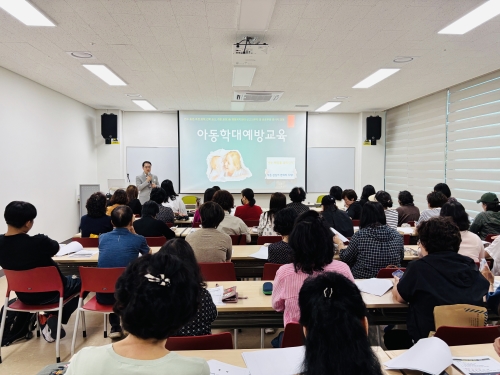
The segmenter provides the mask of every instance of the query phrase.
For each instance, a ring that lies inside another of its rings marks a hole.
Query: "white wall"
[[[74,100],[0,67],[0,175],[2,179],[0,186],[0,208],[2,212],[7,204],[14,200],[28,201],[36,206],[38,214],[32,234],[43,233],[59,241],[67,239],[77,232],[79,224],[79,207],[77,203],[77,192],[79,184],[97,183],[97,156],[94,144],[95,124],[95,110]],[[0,234],[4,232],[5,224],[1,224]]]

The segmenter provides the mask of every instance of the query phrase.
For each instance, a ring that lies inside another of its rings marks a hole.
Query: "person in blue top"
[[[111,221],[114,227],[113,231],[103,234],[99,238],[99,250],[98,267],[105,268],[126,267],[140,255],[150,254],[151,251],[147,244],[145,237],[136,234],[133,225],[133,212],[131,208],[125,205],[120,205],[113,209],[111,213]],[[108,316],[111,327],[109,338],[120,338],[122,334],[119,317],[113,313]],[[111,305],[115,303],[114,295],[110,293],[96,293],[98,303],[106,305]]]

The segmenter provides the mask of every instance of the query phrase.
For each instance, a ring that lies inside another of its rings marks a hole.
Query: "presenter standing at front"
[[[147,161],[142,162],[143,173],[136,177],[136,184],[139,191],[139,199],[142,205],[150,199],[150,195],[152,188],[159,186],[158,179],[156,175],[151,174],[151,162]]]

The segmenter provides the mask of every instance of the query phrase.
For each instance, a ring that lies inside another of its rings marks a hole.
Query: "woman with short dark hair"
[[[361,196],[359,200],[359,205],[360,203],[361,207],[367,202],[369,201],[369,197],[375,194],[376,194],[376,192],[375,188],[371,185],[365,185],[363,188]]]
[[[462,204],[456,201],[452,201],[445,204],[441,207],[440,216],[445,217],[450,217],[460,230],[461,240],[459,251],[459,254],[470,257],[475,262],[479,263],[481,259],[485,258],[485,252],[483,244],[478,235],[469,231],[469,217]]]
[[[377,357],[371,348],[368,336],[368,313],[360,291],[354,283],[342,275],[334,272],[326,272],[315,277],[307,279],[304,283],[299,293],[300,323],[304,328],[305,340],[305,354],[301,375],[330,375],[334,374],[351,375],[382,375],[383,371]]]
[[[422,210],[418,221],[414,224],[418,225],[425,221],[430,219],[430,218],[439,216],[441,208],[446,202],[447,204],[448,199],[445,195],[440,192],[433,191],[427,195],[428,209]]]
[[[390,209],[393,205],[392,199],[389,193],[381,190],[376,193],[374,197],[376,201],[382,205],[384,209],[384,213],[386,216],[386,224],[393,229],[397,229],[398,223],[398,214],[396,210]]]
[[[156,187],[151,190],[150,196],[150,200],[156,202],[159,207],[159,212],[155,218],[166,223],[172,223],[173,225],[175,219],[173,211],[170,207],[166,207],[161,204],[167,199],[167,194],[164,189],[159,187]]]
[[[184,357],[174,352],[170,352],[165,348],[168,337],[173,336],[196,317],[203,295],[203,289],[198,265],[182,260],[179,256],[168,251],[169,247],[178,245],[179,240],[170,240],[157,254],[140,256],[128,266],[117,282],[115,294],[116,300],[113,310],[120,317],[123,327],[129,334],[125,339],[105,346],[82,348],[73,358],[66,374],[71,375],[96,374],[158,374],[209,375],[210,371],[206,361],[198,358]]]
[[[258,236],[275,236],[280,235],[275,232],[273,228],[274,224],[274,219],[277,213],[282,209],[286,208],[286,199],[285,195],[279,192],[276,192],[271,195],[270,199],[269,210],[261,214],[259,221],[258,232]]]
[[[419,208],[414,205],[414,201],[413,196],[409,191],[404,190],[399,192],[398,199],[399,207],[395,209],[398,213],[398,224],[399,228],[402,224],[409,223],[410,221],[417,222],[420,216],[420,212]]]
[[[120,205],[127,205],[128,203],[128,197],[126,191],[122,189],[117,189],[113,194],[111,198],[110,199],[109,204],[106,210],[106,215],[110,216],[114,208]]]
[[[230,261],[232,253],[232,242],[229,235],[218,230],[217,229],[220,224],[223,220],[225,216],[222,207],[214,201],[208,201],[201,206],[199,210],[201,218],[201,227],[188,234],[186,240],[192,247],[196,258],[198,262],[223,262]]]
[[[220,231],[229,235],[245,235],[247,244],[251,242],[251,236],[249,230],[247,226],[241,219],[230,214],[231,211],[234,206],[234,199],[231,193],[226,190],[219,190],[213,195],[212,201],[217,203],[221,206],[224,211],[224,217],[222,221],[217,228]],[[203,225],[203,219],[202,222]]]
[[[165,179],[161,184],[161,188],[165,190],[166,196],[162,205],[166,207],[170,207],[175,214],[182,216],[188,216],[187,210],[184,203],[177,193],[175,192],[173,184],[171,180]]]
[[[95,237],[101,235],[99,234],[110,232],[113,228],[110,218],[106,213],[106,198],[104,194],[100,192],[96,192],[89,197],[86,203],[87,214],[82,216],[80,224],[80,228],[82,237]]]
[[[342,198],[344,202],[346,208],[346,212],[352,220],[359,220],[361,215],[362,206],[361,205],[357,200],[357,195],[355,191],[351,189],[347,189],[342,192]]]
[[[303,188],[301,187],[295,187],[290,191],[289,196],[292,202],[287,205],[287,207],[294,209],[297,213],[299,215],[305,212],[309,211],[309,207],[305,205],[302,203],[306,198],[306,194]]]
[[[409,336],[416,342],[421,339],[428,337],[430,331],[435,331],[434,312],[434,307],[443,305],[466,304],[482,306],[484,297],[488,291],[489,283],[479,272],[473,260],[469,257],[458,254],[461,240],[460,230],[450,217],[435,217],[421,223],[417,228],[422,258],[409,263],[406,270],[401,279],[395,278],[393,293],[394,299],[401,303],[409,303],[407,322]]]
[[[127,205],[131,208],[135,216],[136,215],[141,215],[142,207],[140,200],[138,199],[139,191],[136,185],[129,185],[126,190],[128,201]]]
[[[343,206],[342,197],[342,188],[338,186],[333,186],[330,188],[329,195],[333,197],[334,197],[336,202],[335,203],[338,208],[343,210],[344,204]]]
[[[356,279],[366,279],[376,277],[379,270],[390,265],[400,266],[404,256],[404,251],[403,236],[398,233],[395,229],[391,228],[386,225],[386,217],[382,205],[377,202],[367,202],[363,207],[360,223],[359,231],[352,236],[347,247],[338,241],[340,252],[340,259],[348,264],[351,268],[353,274]]]
[[[292,262],[292,249],[289,244],[289,234],[293,231],[294,223],[297,217],[297,213],[291,208],[284,208],[279,210],[274,217],[274,232],[282,236],[282,240],[278,242],[269,244],[268,249],[268,263],[286,264]]]
[[[241,191],[241,200],[242,206],[236,207],[234,216],[241,218],[243,220],[259,220],[261,213],[262,215],[262,210],[260,206],[256,205],[256,201],[254,197],[254,193],[252,189],[246,188]]]
[[[159,212],[159,205],[155,202],[149,199],[142,207],[142,212],[141,219],[138,219],[133,222],[133,226],[137,234],[141,235],[145,237],[158,237],[163,236],[168,239],[175,238],[175,233],[169,228],[165,222],[155,219]]]

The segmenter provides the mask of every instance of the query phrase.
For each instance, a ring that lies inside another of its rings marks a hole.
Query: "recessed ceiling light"
[[[66,52],[72,57],[78,59],[94,59],[93,55],[89,52]]]
[[[146,100],[142,99],[143,100],[132,100],[132,102],[133,102],[140,107],[145,110],[149,110],[153,111],[157,110],[153,105]]]
[[[333,99],[346,99],[350,97],[348,96],[338,96]]]
[[[494,17],[500,14],[500,0],[490,0],[481,5],[437,33],[442,34],[464,34],[489,20]]]
[[[309,105],[295,105],[295,107],[309,107]]]
[[[276,0],[241,0],[240,7],[240,12],[238,24],[238,30],[247,31],[264,31],[268,30],[272,14],[275,6]]]
[[[374,73],[354,86],[352,87],[355,88],[368,88],[383,80],[399,71],[401,69],[380,69]]]
[[[122,80],[113,72],[109,68],[104,65],[91,64],[84,64],[83,67],[84,67],[104,81],[108,84],[112,86],[126,86],[127,84]]]
[[[326,112],[337,106],[341,104],[341,102],[327,102],[322,106],[317,109],[316,108],[316,112]]]
[[[256,69],[255,67],[234,67],[233,70],[233,75],[232,86],[235,87],[250,87],[252,83],[252,82]]]
[[[55,24],[39,11],[31,4],[24,0],[0,0],[0,7],[26,25],[31,26],[55,26]]]
[[[139,98],[143,96],[141,94],[127,93],[129,94],[124,94],[128,97],[132,97],[137,98],[135,97]]]
[[[413,61],[414,58],[409,56],[397,56],[393,61],[393,62],[398,63],[405,63]]]

